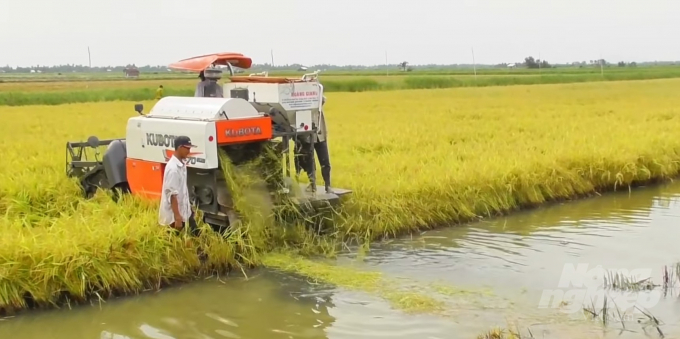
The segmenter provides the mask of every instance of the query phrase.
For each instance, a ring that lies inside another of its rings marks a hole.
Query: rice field
[[[680,79],[648,81],[419,90],[355,93],[327,93],[326,111],[334,186],[353,189],[354,193],[336,221],[337,232],[320,240],[300,231],[277,230],[258,240],[237,230],[224,241],[209,233],[194,239],[172,236],[157,226],[157,206],[132,198],[116,204],[103,194],[88,202],[80,199],[77,186],[65,176],[65,141],[83,140],[94,134],[101,139],[124,136],[126,119],[135,115],[132,102],[115,102],[13,107],[0,106],[0,116],[9,117],[0,127],[0,143],[6,165],[0,168],[0,227],[5,231],[0,240],[0,308],[8,312],[60,302],[74,302],[154,289],[174,280],[183,280],[230,268],[238,270],[262,263],[262,255],[277,248],[302,249],[302,253],[330,252],[340,242],[375,240],[432,227],[486,218],[555,200],[568,199],[612,189],[629,189],[628,185],[672,178],[680,172],[680,96]],[[199,247],[209,255],[204,263],[196,255]]]

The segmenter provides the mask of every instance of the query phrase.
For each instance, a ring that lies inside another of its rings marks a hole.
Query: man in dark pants
[[[325,96],[323,96],[323,86],[319,84],[320,90],[322,97],[322,103],[319,114],[318,130],[313,147],[317,157],[321,166],[321,172],[325,185],[325,189],[327,193],[332,193],[331,184],[331,179],[330,175],[331,171],[330,159],[327,142],[327,132],[323,107],[325,103]],[[308,142],[298,141],[295,146],[298,155],[296,163],[296,173],[299,173],[302,168],[309,176],[315,168],[314,155],[310,153],[310,146]]]
[[[321,173],[325,184],[325,188],[327,193],[333,193],[331,187],[331,181],[330,174],[331,170],[330,159],[328,150],[327,141],[323,141],[315,142],[314,146],[315,152],[321,166]]]
[[[187,221],[183,222],[181,230],[180,228],[179,230],[175,229],[177,233],[183,229],[186,229],[186,227],[189,226],[189,231],[192,235],[196,236],[200,235],[200,231],[198,228],[195,216],[195,214],[192,209],[191,217],[190,215],[188,222],[188,226]]]
[[[196,147],[187,136],[177,136],[174,142],[175,150],[173,154],[167,162],[164,173],[160,206],[159,211],[159,223],[179,231],[185,228],[188,224],[190,231],[194,234],[198,234],[198,229],[191,203],[188,189],[187,178],[186,160],[192,148]]]

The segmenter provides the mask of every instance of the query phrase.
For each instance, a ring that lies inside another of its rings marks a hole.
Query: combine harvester
[[[90,198],[99,188],[113,190],[116,198],[123,192],[152,199],[160,199],[165,165],[174,152],[174,136],[187,135],[196,146],[187,163],[189,188],[193,203],[203,213],[203,221],[217,231],[223,231],[239,219],[234,209],[218,152],[223,149],[235,167],[262,156],[266,149],[275,150],[280,172],[264,188],[268,206],[273,207],[290,202],[304,210],[322,211],[339,204],[341,196],[349,194],[350,190],[335,188],[330,192],[316,190],[316,163],[312,141],[316,138],[323,93],[316,74],[307,74],[300,79],[259,76],[234,76],[234,67],[247,69],[251,67],[251,59],[241,54],[221,53],[186,59],[170,65],[172,69],[197,72],[203,71],[207,80],[203,88],[203,97],[167,97],[158,101],[148,114],[143,114],[143,105],[137,104],[134,109],[141,115],[128,119],[125,138],[101,140],[92,135],[86,142],[67,142],[67,176],[78,178],[85,196]],[[291,179],[291,162],[290,141],[304,141],[304,151],[312,160],[309,186]],[[220,64],[229,70],[230,82],[223,85],[224,98],[214,97],[220,87],[216,85],[221,76]],[[95,161],[87,161],[84,151],[89,147],[95,149]],[[107,146],[102,159],[98,157],[100,146]]]

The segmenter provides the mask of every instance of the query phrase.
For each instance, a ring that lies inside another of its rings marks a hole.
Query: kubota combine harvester
[[[148,114],[144,114],[142,104],[135,105],[135,110],[141,115],[128,119],[125,138],[105,140],[92,136],[85,142],[67,142],[67,176],[78,177],[85,196],[90,197],[100,188],[160,200],[165,165],[174,152],[174,136],[187,135],[196,146],[187,163],[189,190],[195,205],[204,214],[204,221],[216,229],[223,230],[237,219],[223,172],[218,150],[224,150],[235,167],[260,156],[266,150],[276,150],[280,173],[275,182],[267,185],[267,198],[273,207],[280,201],[281,191],[292,203],[317,209],[336,205],[342,196],[352,191],[333,187],[333,192],[316,191],[316,170],[313,143],[317,135],[323,94],[316,74],[307,74],[300,79],[260,76],[234,76],[234,67],[246,69],[251,68],[252,60],[242,54],[222,53],[186,59],[170,65],[172,69],[204,73],[208,80],[202,89],[203,97],[167,97],[158,101]],[[304,153],[312,160],[309,187],[291,179],[291,153],[288,148],[291,141],[305,145]],[[228,69],[230,82],[223,85],[224,97],[213,97],[220,87],[216,85],[221,76],[220,64]],[[84,155],[87,147],[96,148],[107,146],[102,158],[88,161]],[[277,147],[266,147],[273,144]]]

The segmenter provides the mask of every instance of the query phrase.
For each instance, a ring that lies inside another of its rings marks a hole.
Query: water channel
[[[450,312],[445,316],[434,314],[410,315],[391,307],[388,302],[375,295],[315,284],[304,278],[262,269],[250,274],[249,280],[237,277],[192,283],[137,297],[111,300],[101,304],[28,314],[0,321],[0,338],[53,339],[116,339],[319,338],[339,339],[354,338],[472,338],[494,326],[506,327],[509,321],[525,331],[528,327],[536,338],[635,338],[660,337],[656,328],[642,326],[650,319],[640,312],[624,314],[622,322],[611,318],[605,332],[600,321],[587,320],[580,305],[597,298],[577,293],[585,287],[559,285],[565,265],[587,264],[587,271],[601,264],[604,269],[625,269],[643,274],[651,270],[651,281],[661,285],[664,265],[670,266],[680,261],[680,182],[662,186],[623,192],[517,213],[510,216],[463,226],[425,232],[417,237],[395,240],[375,246],[359,264],[366,269],[382,271],[388,277],[409,279],[425,286],[435,282],[458,288],[481,292],[449,299]],[[658,328],[667,338],[680,337],[680,304],[677,289],[664,291],[660,287],[633,295],[632,300],[663,323]],[[545,290],[568,292],[577,297],[570,303],[549,303],[547,308],[539,308],[541,297]],[[337,262],[342,265],[357,261],[347,256]],[[617,307],[623,313],[626,306],[617,299]],[[610,310],[611,317],[616,317],[616,310]]]

